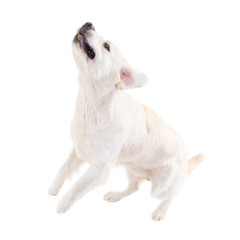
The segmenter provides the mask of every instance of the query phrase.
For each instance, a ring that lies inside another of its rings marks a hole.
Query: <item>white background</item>
[[[239,1],[204,0],[198,1],[189,0],[175,1],[89,1],[5,1],[0,2],[0,176],[0,239],[7,239],[186,239],[239,239],[240,191],[240,156],[239,97],[240,65],[240,14]],[[117,44],[131,64],[137,69],[143,71],[149,78],[149,86],[129,92],[139,100],[155,110],[168,124],[181,134],[189,149],[189,157],[201,151],[206,155],[206,160],[190,177],[171,205],[164,221],[154,223],[151,219],[151,214],[160,202],[150,196],[151,183],[147,182],[141,185],[140,191],[117,203],[108,203],[103,200],[103,195],[110,190],[119,190],[124,188],[127,183],[123,170],[118,168],[113,170],[107,183],[91,192],[74,205],[70,211],[63,215],[56,214],[57,202],[83,172],[86,167],[81,170],[79,174],[65,184],[59,196],[51,197],[47,195],[48,188],[58,169],[69,153],[71,148],[70,126],[77,94],[77,73],[71,50],[71,41],[78,28],[87,21],[91,21],[101,35]]]

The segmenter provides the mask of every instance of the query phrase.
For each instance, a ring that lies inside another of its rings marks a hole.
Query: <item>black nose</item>
[[[90,22],[85,23],[82,27],[81,26],[80,33],[82,33],[83,34],[90,30],[93,30],[94,32],[95,29],[92,23]]]

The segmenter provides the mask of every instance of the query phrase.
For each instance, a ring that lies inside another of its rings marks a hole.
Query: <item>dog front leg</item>
[[[82,165],[84,161],[80,160],[77,156],[75,151],[74,148],[68,158],[59,170],[55,178],[48,191],[49,195],[53,195],[53,196],[57,195],[65,180],[69,177]]]
[[[90,190],[104,181],[109,171],[109,167],[105,166],[92,165],[89,168],[86,172],[72,187],[59,202],[57,210],[58,213],[63,213],[67,211],[72,205],[75,202],[79,199]]]

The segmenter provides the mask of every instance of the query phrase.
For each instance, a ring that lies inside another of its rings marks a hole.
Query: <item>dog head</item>
[[[80,79],[84,79],[84,81],[89,81],[89,83],[95,86],[100,86],[106,90],[135,88],[143,86],[147,81],[147,79],[145,75],[133,69],[122,55],[119,50],[112,42],[104,40],[103,38],[98,35],[92,23],[87,22],[87,23],[83,25],[74,37],[72,46],[73,54],[76,63],[79,70],[80,75]]]

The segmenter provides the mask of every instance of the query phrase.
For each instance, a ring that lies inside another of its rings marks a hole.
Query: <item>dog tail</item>
[[[198,154],[191,158],[188,162],[187,170],[187,174],[190,175],[191,172],[204,160],[204,155],[200,153],[201,154]]]

